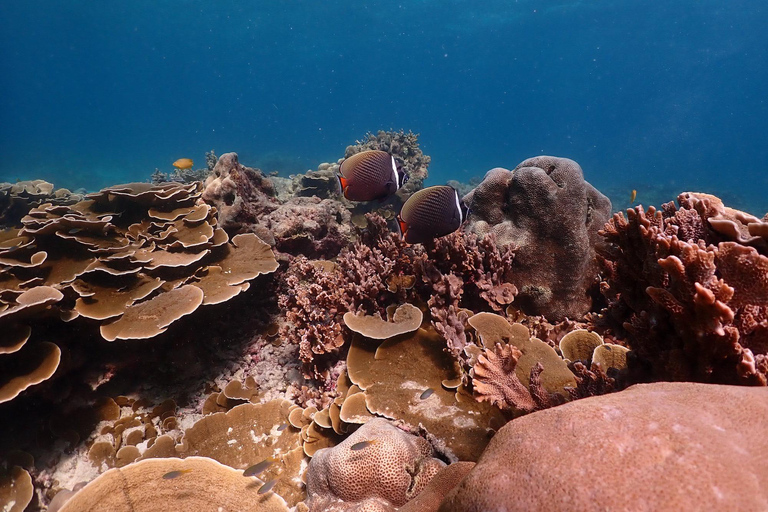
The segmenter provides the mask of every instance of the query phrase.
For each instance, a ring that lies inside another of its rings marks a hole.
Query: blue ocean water
[[[612,198],[617,208],[627,207],[631,189],[637,189],[639,203],[658,204],[687,189],[718,194],[730,205],[762,215],[768,208],[768,37],[768,3],[756,0],[584,1],[487,0],[335,1],[171,1],[137,0],[129,2],[3,0],[0,13],[0,181],[43,178],[61,187],[95,189],[123,181],[146,181],[155,168],[168,172],[175,159],[188,156],[203,168],[205,151],[238,152],[242,163],[285,175],[304,171],[342,156],[346,145],[377,129],[405,129],[420,133],[423,151],[433,157],[428,184],[467,180],[497,166],[512,168],[526,157],[548,154],[572,158],[581,164],[588,180]]]

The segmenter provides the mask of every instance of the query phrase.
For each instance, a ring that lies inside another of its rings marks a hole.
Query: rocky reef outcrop
[[[581,167],[574,161],[564,158],[541,156],[522,161],[513,171],[501,168],[491,169],[480,184],[463,199],[470,210],[466,230],[481,236],[493,232],[499,245],[513,245],[515,254],[512,266],[511,282],[518,288],[515,305],[529,315],[542,315],[551,320],[580,317],[590,309],[599,269],[595,256],[595,248],[601,241],[598,232],[611,215],[611,202],[584,179]]]

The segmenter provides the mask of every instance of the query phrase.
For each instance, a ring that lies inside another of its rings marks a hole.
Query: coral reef
[[[336,256],[342,247],[346,247],[355,236],[350,221],[350,212],[338,201],[316,197],[289,196],[282,202],[278,199],[274,182],[259,170],[240,165],[236,153],[226,153],[219,158],[210,177],[206,180],[202,198],[219,211],[219,225],[230,234],[252,232],[281,252],[293,255],[303,255],[314,258],[328,258]]]
[[[611,328],[618,337],[624,339],[631,350],[629,362],[637,380],[688,380],[719,383],[765,385],[768,377],[768,262],[761,235],[742,236],[750,229],[759,233],[763,222],[727,208],[713,196],[685,192],[678,197],[679,209],[672,203],[665,204],[660,211],[650,206],[647,213],[640,207],[616,214],[602,232],[608,243],[600,252],[605,278],[601,290],[610,303],[597,323]]]
[[[33,335],[31,325],[39,326],[44,316],[74,325],[96,323],[104,340],[152,338],[164,332],[170,324],[201,306],[227,301],[248,288],[249,282],[260,274],[273,272],[278,267],[269,246],[252,234],[237,235],[231,240],[217,225],[216,210],[204,204],[196,204],[202,191],[200,183],[190,185],[170,184],[159,186],[135,184],[112,187],[90,195],[85,200],[69,206],[46,203],[31,210],[22,220],[23,228],[2,233],[0,249],[0,325],[11,335],[1,344],[0,365],[3,370],[0,385],[0,401],[10,401],[23,390],[52,376],[59,363],[62,347]]]
[[[511,282],[517,287],[516,307],[531,315],[543,315],[550,320],[560,320],[565,317],[579,318],[592,307],[591,289],[596,285],[599,270],[595,257],[594,249],[600,241],[598,231],[610,217],[611,202],[584,179],[581,167],[570,159],[542,156],[525,160],[512,171],[500,168],[491,169],[480,184],[463,199],[471,211],[465,230],[480,236],[490,233],[495,234],[497,243],[514,245],[515,256],[512,266]]]
[[[465,512],[499,510],[701,510],[705,509],[740,510],[761,510],[768,501],[768,468],[763,457],[768,451],[768,429],[763,419],[768,412],[767,390],[753,388],[685,383],[658,383],[634,386],[622,392],[581,400],[516,419],[500,429],[473,470],[448,495],[439,510]]]
[[[72,192],[64,188],[54,189],[54,185],[43,180],[31,180],[12,183],[0,183],[0,228],[6,228],[20,225],[21,219],[32,209],[46,203],[57,205],[70,205],[82,200],[83,194]]]
[[[256,228],[261,217],[278,207],[275,197],[276,193],[272,182],[260,170],[247,167],[240,164],[236,153],[226,153],[220,156],[210,176],[205,180],[202,198],[208,203],[216,207],[219,212],[219,223],[220,227],[230,233],[247,232],[253,232],[266,238],[266,233],[261,233]]]
[[[285,512],[289,510],[284,500],[275,493],[259,494],[260,485],[253,485],[254,480],[243,476],[242,472],[205,457],[190,457],[186,459],[169,458],[151,459],[107,471],[70,497],[68,501],[60,508],[60,512],[93,512],[104,510],[119,512],[149,512],[158,510],[160,504],[176,509],[205,510],[215,509],[226,510]]]
[[[403,505],[423,490],[429,482],[445,464],[434,457],[432,448],[426,440],[406,433],[391,425],[385,419],[372,419],[336,446],[318,451],[311,460],[307,473],[307,503],[310,511],[376,510],[390,510]]]
[[[504,281],[510,270],[512,251],[499,249],[491,236],[479,240],[473,235],[458,232],[437,240],[432,246],[408,245],[396,234],[387,230],[385,220],[378,216],[369,214],[367,232],[363,241],[341,251],[334,264],[321,264],[302,258],[294,258],[284,276],[278,303],[289,321],[282,331],[285,337],[300,345],[302,361],[313,363],[317,355],[336,352],[344,343],[341,318],[346,312],[386,315],[385,306],[407,302],[417,303],[425,299],[431,314],[430,320],[455,354],[467,343],[459,316],[463,315],[461,308],[501,310],[514,299],[515,287]],[[408,281],[408,286],[397,285],[402,280]]]

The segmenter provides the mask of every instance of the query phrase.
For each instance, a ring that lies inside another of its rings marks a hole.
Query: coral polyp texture
[[[395,510],[419,494],[445,463],[433,457],[433,449],[425,439],[407,434],[382,419],[372,419],[337,446],[317,451],[309,464],[307,486],[308,497],[307,502],[310,511],[383,510]]]
[[[491,169],[475,189],[463,198],[470,210],[466,230],[481,236],[493,232],[498,243],[513,245],[515,253],[512,268],[511,282],[517,287],[516,306],[531,315],[542,315],[551,320],[560,320],[565,317],[579,318],[591,308],[592,302],[590,290],[596,286],[599,269],[595,260],[595,247],[601,241],[598,232],[610,217],[611,203],[607,198],[585,180],[580,166],[571,159],[542,156],[525,160],[511,171],[501,168]]]
[[[479,512],[509,510],[762,510],[768,502],[768,467],[763,459],[768,450],[768,427],[763,419],[768,412],[768,389],[688,383],[654,383],[634,386],[622,392],[581,400],[516,419],[500,429],[473,470],[447,496],[440,508],[441,512]]]
[[[768,378],[768,259],[761,221],[747,214],[724,207],[719,199],[704,194],[686,193],[678,197],[679,207],[667,202],[660,211],[650,206],[647,213],[641,206],[615,215],[602,231],[609,245],[601,250],[601,259],[606,279],[601,290],[610,303],[602,319],[629,345],[631,366],[641,379],[683,380],[735,384],[765,385]]]
[[[10,335],[0,348],[0,366],[5,369],[0,386],[0,401],[10,400],[22,390],[51,376],[56,368],[60,350],[54,342],[39,340],[34,336],[34,328],[44,316],[75,324],[95,324],[104,340],[152,338],[166,331],[171,324],[204,305],[224,302],[248,289],[250,281],[262,274],[276,271],[277,263],[269,246],[253,234],[240,234],[231,239],[217,224],[217,210],[201,201],[202,186],[199,182],[188,185],[172,183],[156,186],[140,183],[112,187],[90,195],[84,200],[72,205],[43,204],[31,210],[22,220],[23,228],[4,231],[0,238],[0,324]]]

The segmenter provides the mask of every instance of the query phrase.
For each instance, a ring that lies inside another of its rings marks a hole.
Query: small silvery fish
[[[434,392],[434,389],[430,388],[428,388],[423,392],[421,393],[420,398],[422,400],[429,398]]]
[[[363,449],[373,444],[375,444],[376,440],[369,440],[365,441],[362,441],[354,444],[349,448],[353,451],[358,451]]]
[[[274,479],[269,481],[265,483],[259,488],[258,493],[259,494],[265,494],[271,491],[272,489],[278,481],[280,479],[276,478]]]
[[[243,476],[248,477],[256,476],[261,473],[273,464],[277,459],[270,457],[263,461],[253,465],[244,470]]]
[[[284,431],[288,426],[288,424],[286,423],[284,423],[279,426],[278,425],[277,431],[280,432]]]
[[[460,197],[457,190],[449,186],[433,186],[418,191],[408,198],[402,208],[398,221],[401,233],[405,241],[409,243],[424,243],[449,234],[459,229],[466,218],[468,211]]]
[[[163,475],[162,479],[174,479],[184,474],[188,473],[192,471],[192,469],[187,469],[183,470],[177,470],[169,472]]]
[[[352,201],[360,201],[383,200],[395,193],[407,180],[407,175],[397,165],[395,158],[387,152],[378,150],[369,150],[355,154],[347,158],[340,164],[338,176],[343,196]]]

